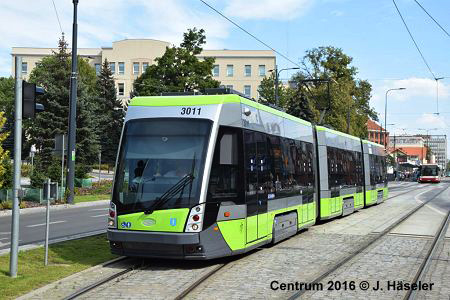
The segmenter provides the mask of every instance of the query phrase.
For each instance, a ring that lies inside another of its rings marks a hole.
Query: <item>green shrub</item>
[[[31,175],[30,177],[31,185],[32,187],[37,188],[42,188],[47,178],[44,173],[39,170],[35,169]]]
[[[87,179],[89,178],[88,173],[92,170],[91,166],[90,166],[83,164],[75,164],[75,177],[81,179]]]
[[[61,160],[55,157],[52,160],[51,164],[48,167],[46,175],[50,178],[52,182],[58,182],[59,185],[61,185]]]
[[[0,181],[0,187],[3,189],[11,189],[13,185],[13,164],[12,164],[10,159],[8,158],[6,159],[5,159],[1,162],[0,163],[2,165],[0,168],[4,168],[4,174],[1,176]]]
[[[0,204],[0,208],[5,209],[12,209],[12,201],[8,200],[6,201],[2,201]]]
[[[21,176],[25,177],[29,177],[31,174],[32,170],[32,166],[29,164],[22,164],[21,167]]]
[[[110,194],[112,191],[112,181],[107,180],[103,180],[101,181],[92,183],[92,187],[88,188],[84,188],[78,187],[80,188],[75,188],[75,195],[81,196],[82,195],[99,195]]]

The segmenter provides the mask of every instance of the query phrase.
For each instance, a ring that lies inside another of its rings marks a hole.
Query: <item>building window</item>
[[[244,95],[247,97],[251,97],[251,86],[249,85],[244,85]]]
[[[149,63],[148,62],[144,62],[142,65],[142,73],[144,73],[149,65]]]
[[[231,90],[233,89],[233,85],[226,85],[226,89],[227,88]]]
[[[118,63],[119,65],[119,69],[118,73],[119,75],[123,75],[125,72],[125,66],[124,62],[120,62]]]
[[[217,77],[218,75],[219,77],[219,65],[214,65],[213,68],[213,76]]]
[[[245,74],[243,74],[247,77],[250,77],[251,75],[251,65],[245,65]]]
[[[227,65],[227,75],[228,77],[232,77],[233,75],[233,65]]]
[[[133,73],[134,75],[138,75],[139,73],[139,64],[138,62],[134,62],[133,65]]]
[[[118,95],[120,96],[124,96],[124,83],[118,83]]]
[[[265,76],[266,74],[265,65],[259,65],[259,76]]]
[[[97,63],[95,65],[96,74],[99,75],[101,72],[101,64]]]
[[[21,69],[22,74],[27,74],[27,68],[28,70],[27,66],[27,62],[22,62],[22,71]]]
[[[115,73],[115,63],[114,62],[110,62],[109,65],[111,72],[114,76]]]

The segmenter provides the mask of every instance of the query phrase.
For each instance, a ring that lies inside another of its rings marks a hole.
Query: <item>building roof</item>
[[[374,121],[370,119],[369,118],[366,124],[368,131],[380,131],[380,128],[383,133],[385,130],[384,128]]]

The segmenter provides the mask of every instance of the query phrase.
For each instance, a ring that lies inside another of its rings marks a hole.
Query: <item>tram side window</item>
[[[371,185],[374,185],[385,182],[386,176],[386,162],[385,157],[371,154],[370,156],[369,154],[370,164],[370,181]]]
[[[240,153],[242,153],[242,135],[239,129],[225,127],[221,127],[220,126],[215,149],[208,188],[208,201],[215,202],[231,201],[237,204],[244,204],[243,187],[243,182],[242,178],[244,178],[242,167],[243,163]]]

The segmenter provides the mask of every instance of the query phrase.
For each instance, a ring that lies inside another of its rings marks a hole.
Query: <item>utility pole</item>
[[[72,66],[70,90],[69,117],[69,133],[68,140],[69,144],[68,155],[68,170],[67,179],[66,185],[69,190],[68,201],[69,205],[74,203],[74,188],[75,166],[75,154],[76,132],[76,120],[77,86],[77,17],[77,8],[78,0],[73,0],[74,11],[73,14],[73,21],[72,44]]]
[[[278,101],[278,77],[279,75],[277,65],[275,65],[275,103],[278,107],[279,102]]]
[[[22,135],[22,81],[21,77],[22,59],[23,58],[15,56],[15,121],[14,134],[15,132],[14,141],[14,167],[13,190],[13,200],[12,213],[11,234],[10,257],[10,277],[17,278],[18,260],[19,225],[19,191],[21,187],[21,157]]]

